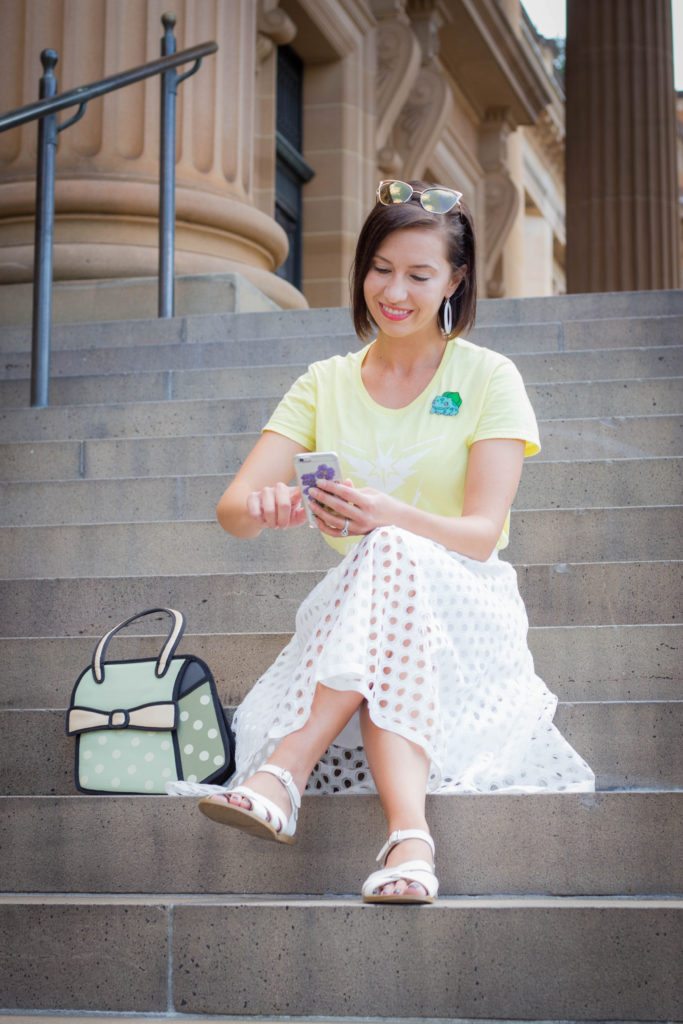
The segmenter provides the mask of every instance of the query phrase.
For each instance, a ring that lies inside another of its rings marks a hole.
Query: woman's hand
[[[246,501],[248,514],[253,521],[263,527],[275,529],[283,529],[300,526],[306,521],[306,513],[301,502],[301,495],[299,487],[292,487],[279,481],[273,486],[267,486],[258,491],[249,492]]]
[[[396,501],[381,491],[369,487],[355,488],[351,480],[347,480],[342,483],[320,479],[318,486],[309,490],[309,497],[313,498],[312,507],[319,529],[328,536],[339,537],[348,519],[348,536],[362,536],[381,526],[388,525],[393,522],[392,516],[395,510]]]

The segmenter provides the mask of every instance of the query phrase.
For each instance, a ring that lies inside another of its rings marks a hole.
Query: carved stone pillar
[[[674,288],[679,286],[678,228],[671,9],[669,0],[569,0],[566,84],[567,291],[582,292]]]
[[[504,260],[505,246],[520,214],[521,206],[519,191],[510,174],[508,149],[511,126],[506,108],[490,108],[480,128],[479,158],[484,171],[483,185],[485,198],[486,252],[483,268],[484,273],[485,295],[494,299],[515,292],[513,286],[516,282],[509,283],[506,278],[510,272],[510,259]]]
[[[421,59],[420,47],[404,9],[404,4],[393,0],[373,0],[372,9],[378,19],[377,34],[377,125],[376,129],[378,170],[381,177],[400,177],[404,172],[403,162],[393,138],[394,126],[413,89],[420,69]]]
[[[393,131],[393,142],[402,166],[402,177],[419,178],[423,176],[433,152],[452,114],[453,100],[449,82],[438,64],[439,32],[442,22],[438,4],[433,0],[409,0],[407,10],[413,32],[419,44],[420,65],[407,98],[396,120]]]
[[[239,271],[282,306],[305,304],[302,295],[273,273],[286,254],[286,236],[274,220],[255,205],[254,163],[258,9],[254,0],[176,0],[178,49],[215,38],[220,52],[206,59],[198,74],[180,85],[178,93],[176,271],[181,274]],[[55,279],[112,278],[157,274],[158,147],[159,143],[159,79],[155,78],[91,101],[83,120],[61,134],[57,160],[55,248]],[[7,108],[36,99],[40,49],[52,45],[60,54],[58,73],[60,91],[96,80],[160,56],[161,18],[168,0],[0,0],[0,21],[13,43],[10,59],[0,61],[0,90]],[[35,162],[35,123],[0,136],[0,284],[31,279]],[[268,25],[268,9],[261,16]]]
[[[279,0],[258,0],[257,39],[256,96],[254,138],[254,200],[258,208],[272,217],[275,211],[276,147],[277,48],[292,42],[296,35],[296,26],[290,17],[278,7]]]

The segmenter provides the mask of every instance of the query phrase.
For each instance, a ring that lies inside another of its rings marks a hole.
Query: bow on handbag
[[[161,702],[161,703],[141,705],[130,709],[119,709],[108,712],[77,706],[70,709],[67,718],[67,735],[72,736],[80,733],[104,729],[124,729],[129,728],[147,730],[168,730],[177,728],[178,708],[176,702]]]

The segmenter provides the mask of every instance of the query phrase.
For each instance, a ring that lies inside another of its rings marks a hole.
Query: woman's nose
[[[386,297],[395,301],[405,298],[407,293],[406,285],[403,279],[397,276],[393,276],[386,284],[384,290]]]

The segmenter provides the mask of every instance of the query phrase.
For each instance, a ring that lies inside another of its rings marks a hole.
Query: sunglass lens
[[[390,180],[381,183],[379,187],[379,201],[385,205],[390,205],[396,203],[404,203],[409,201],[413,193],[412,187],[408,184],[404,182],[396,180]]]
[[[436,188],[430,188],[423,192],[421,198],[421,203],[424,209],[429,212],[441,214],[448,212],[454,207],[461,197],[461,194],[451,190]]]

